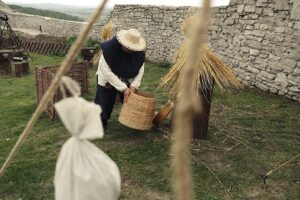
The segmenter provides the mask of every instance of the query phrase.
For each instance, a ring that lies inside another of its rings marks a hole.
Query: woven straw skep
[[[196,91],[208,89],[215,83],[222,89],[231,87],[238,88],[242,87],[239,81],[235,76],[231,69],[216,56],[207,46],[203,45],[203,46],[195,63],[196,67],[196,72],[192,78],[192,86]],[[196,20],[196,15],[194,15],[189,17],[183,22],[182,27],[182,31],[185,36],[184,40],[178,50],[176,55],[174,64],[166,75],[160,80],[159,88],[162,88],[169,92],[172,96],[176,98],[180,90],[179,83],[182,77],[182,68],[187,61],[187,48],[190,41],[189,31],[190,27]]]
[[[102,41],[104,41],[108,40],[112,37],[113,29],[113,23],[110,21],[102,28],[100,36]],[[95,65],[97,65],[102,54],[101,47],[100,49],[94,56],[92,60],[92,63]]]
[[[124,103],[121,110],[119,117],[119,121],[124,125],[131,128],[139,130],[147,130],[151,129],[155,110],[156,100],[153,96],[138,92],[140,93],[137,94],[133,92],[129,95],[127,102]]]

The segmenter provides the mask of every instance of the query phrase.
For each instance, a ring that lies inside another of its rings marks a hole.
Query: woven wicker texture
[[[123,104],[119,117],[119,121],[124,125],[131,128],[139,130],[147,130],[151,129],[155,110],[156,101],[155,97],[152,96],[144,93],[139,92],[138,94],[132,92],[129,96],[127,102]]]
[[[45,93],[47,89],[50,85],[55,75],[55,74],[59,67],[59,65],[54,65],[56,66],[38,67],[35,68],[36,82],[36,86],[37,102],[39,103]],[[80,62],[78,63],[74,63],[66,75],[70,77],[79,83],[81,87],[81,93],[83,94],[87,94],[88,92],[88,70],[89,66],[88,62]],[[45,111],[46,115],[49,117],[54,121],[57,116],[56,112],[53,105],[61,99],[62,99],[62,95],[60,91],[58,89],[51,100],[49,102]]]

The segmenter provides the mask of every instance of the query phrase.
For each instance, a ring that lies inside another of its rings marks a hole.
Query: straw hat
[[[146,48],[146,44],[145,40],[141,35],[139,31],[135,29],[131,29],[127,30],[122,30],[118,32],[117,33],[116,35],[117,39],[122,45],[130,50],[135,51],[142,51]]]

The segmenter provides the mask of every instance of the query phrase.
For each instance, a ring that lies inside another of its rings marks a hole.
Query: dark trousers
[[[114,87],[108,88],[105,87],[97,84],[97,90],[95,99],[95,103],[101,106],[102,110],[101,117],[103,123],[106,124],[107,124],[107,120],[110,119],[111,113],[112,113],[115,102],[115,100],[118,93],[120,96],[121,101],[123,102],[123,97],[124,99],[123,93],[120,92],[115,89]]]

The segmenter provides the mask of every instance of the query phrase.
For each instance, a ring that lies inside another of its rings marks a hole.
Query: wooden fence
[[[54,43],[38,42],[26,41],[22,41],[21,44],[27,51],[47,55],[65,55],[68,51],[71,45],[67,44],[59,43]]]

